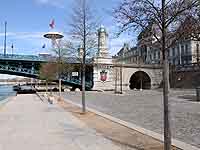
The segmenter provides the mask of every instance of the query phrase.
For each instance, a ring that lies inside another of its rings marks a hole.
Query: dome
[[[99,31],[100,32],[106,32],[106,28],[102,25],[101,24]]]

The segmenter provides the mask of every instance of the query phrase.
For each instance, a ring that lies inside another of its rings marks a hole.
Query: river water
[[[7,98],[7,97],[15,95],[16,93],[17,92],[13,91],[13,86],[11,85],[0,85],[0,101],[1,101]]]

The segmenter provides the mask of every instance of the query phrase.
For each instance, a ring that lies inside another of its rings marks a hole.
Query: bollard
[[[196,90],[196,101],[200,102],[200,87],[197,87]]]

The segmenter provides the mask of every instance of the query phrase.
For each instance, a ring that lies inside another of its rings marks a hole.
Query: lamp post
[[[123,81],[122,73],[123,75],[122,70],[122,64],[120,64],[120,94],[123,94],[123,86],[122,88],[123,84],[123,82],[122,79]]]
[[[13,57],[13,53],[14,47],[13,42],[11,46],[12,51],[12,55]]]
[[[115,95],[117,92],[117,86],[118,74],[117,68],[115,68]]]
[[[6,51],[7,41],[7,21],[5,21],[5,31],[4,44],[4,57],[6,55]]]
[[[60,46],[57,42],[64,37],[64,35],[58,32],[49,32],[45,34],[44,37],[51,40],[52,42],[52,47],[55,48],[55,46],[58,50],[58,56],[59,54],[58,59],[59,66],[58,71],[59,86],[59,101],[61,98],[61,74],[60,70],[61,60],[61,55]]]

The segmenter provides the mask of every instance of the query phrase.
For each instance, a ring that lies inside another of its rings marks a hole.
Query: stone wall
[[[144,72],[150,77],[151,81],[151,88],[154,89],[159,87],[161,83],[162,79],[162,69],[159,67],[141,67],[129,65],[123,65],[123,66],[111,64],[97,64],[95,65],[94,66],[94,85],[93,90],[118,90],[120,89],[121,81],[121,73],[122,75],[122,82],[123,90],[130,90],[130,80],[133,74],[139,71],[143,71]],[[101,72],[104,71],[107,73],[107,78],[105,82],[101,81]]]

